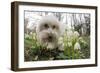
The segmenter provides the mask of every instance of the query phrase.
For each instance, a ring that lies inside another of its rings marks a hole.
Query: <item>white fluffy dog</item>
[[[56,17],[52,16],[43,16],[37,25],[36,28],[37,39],[41,45],[46,47],[48,49],[53,49],[58,48],[58,38],[60,37],[61,33],[61,26],[60,28],[61,25],[59,21],[58,21]]]

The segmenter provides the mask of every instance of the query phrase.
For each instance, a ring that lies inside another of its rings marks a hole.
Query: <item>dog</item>
[[[40,44],[48,49],[53,49],[58,48],[59,45],[58,40],[61,35],[61,24],[59,20],[58,22],[58,19],[54,16],[46,15],[48,16],[43,16],[38,23],[36,27],[36,29],[37,39]]]

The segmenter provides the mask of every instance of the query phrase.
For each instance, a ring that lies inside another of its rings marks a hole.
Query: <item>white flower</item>
[[[80,44],[77,42],[76,42],[74,46],[75,51],[76,50],[80,50],[81,48]]]
[[[85,44],[86,44],[86,40],[85,42],[81,36],[78,40],[82,43]]]
[[[25,34],[25,38],[29,38],[30,36],[27,34]]]
[[[82,36],[81,38],[80,36],[78,40],[80,41],[83,40]]]
[[[70,42],[68,42],[68,46],[71,47],[72,45],[72,43]]]
[[[63,37],[61,37],[58,39],[58,43],[61,43],[59,44],[63,43]]]
[[[59,41],[63,41],[63,37],[61,37],[60,36]]]
[[[32,33],[33,37],[33,39],[36,39],[36,33]]]
[[[73,39],[73,31],[72,30],[68,30],[67,33],[67,40],[70,41]]]
[[[76,31],[74,31],[74,37],[77,38],[79,37],[79,33]]]
[[[73,36],[73,31],[69,30],[67,31],[67,35],[69,38]]]

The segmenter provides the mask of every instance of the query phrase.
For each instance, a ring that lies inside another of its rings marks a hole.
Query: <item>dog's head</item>
[[[57,46],[58,39],[60,35],[60,29],[61,31],[60,27],[60,23],[57,19],[56,17],[52,16],[44,16],[39,22],[36,28],[37,38],[39,42],[43,45],[47,46],[49,48],[56,48]]]

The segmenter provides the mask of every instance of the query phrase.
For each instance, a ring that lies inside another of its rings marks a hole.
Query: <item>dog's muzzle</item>
[[[52,42],[53,40],[53,36],[49,35],[48,38],[48,42]]]

